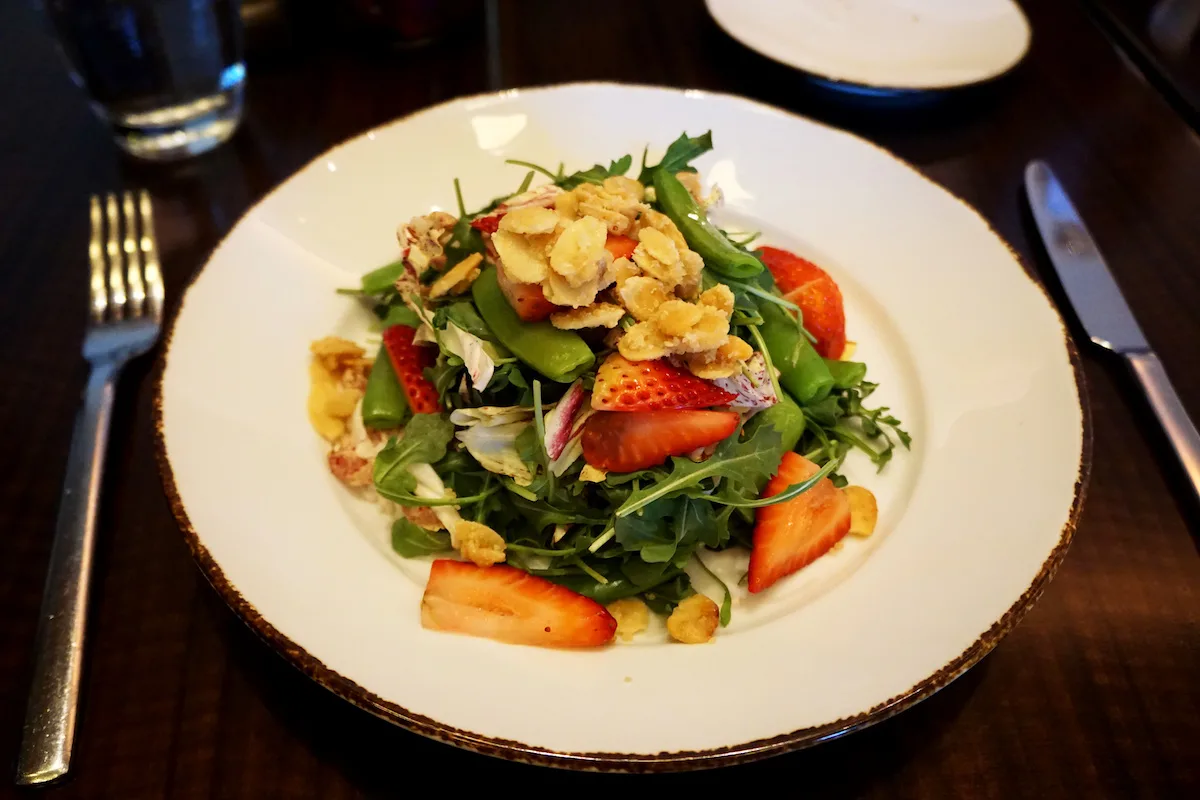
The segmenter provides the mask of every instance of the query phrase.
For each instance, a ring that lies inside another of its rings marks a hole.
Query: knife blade
[[[1032,212],[1046,250],[1077,316],[1093,342],[1118,353],[1146,351],[1151,348],[1094,241],[1058,179],[1044,161],[1033,161],[1026,167],[1025,184]]]
[[[1029,163],[1025,172],[1025,186],[1032,213],[1046,250],[1077,316],[1092,342],[1123,356],[1141,385],[1196,494],[1200,498],[1200,435],[1179,398],[1159,358],[1151,348],[1094,241],[1058,179],[1045,162],[1036,160]]]

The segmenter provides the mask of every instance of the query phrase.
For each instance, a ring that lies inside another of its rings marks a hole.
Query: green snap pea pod
[[[689,247],[702,257],[707,267],[722,275],[732,278],[747,278],[760,274],[764,269],[764,264],[752,255],[736,247],[724,234],[708,221],[704,211],[684,186],[675,176],[663,169],[655,169],[653,179],[656,200],[663,211],[675,224],[683,235]]]
[[[596,358],[587,344],[578,334],[556,328],[548,322],[527,323],[520,319],[500,290],[495,268],[487,268],[472,285],[472,296],[481,317],[497,339],[520,360],[550,380],[561,383],[570,383],[592,366]]]
[[[751,436],[760,428],[767,425],[774,427],[780,434],[782,439],[779,455],[781,459],[783,453],[795,449],[805,429],[806,421],[803,411],[785,392],[775,404],[752,417],[746,426],[746,436]]]
[[[833,379],[835,388],[842,389],[849,389],[855,387],[864,380],[867,370],[866,364],[859,362],[824,359],[826,365]]]
[[[759,328],[774,365],[780,372],[779,381],[800,405],[818,402],[828,396],[834,385],[834,380],[827,365],[799,329],[794,318],[783,309],[771,303],[760,303],[760,311],[763,321]]]
[[[374,270],[364,275],[361,280],[361,289],[364,294],[371,295],[380,294],[392,287],[397,279],[404,273],[404,260],[399,260]]]
[[[365,426],[378,429],[396,428],[403,424],[410,414],[410,407],[386,349],[381,347],[368,378],[362,402],[362,416]]]

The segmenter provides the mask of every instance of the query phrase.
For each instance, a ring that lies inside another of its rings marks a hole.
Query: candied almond
[[[715,602],[703,594],[694,594],[680,602],[667,620],[668,634],[677,641],[689,644],[705,643],[711,640],[719,624],[719,608]]]
[[[599,327],[614,328],[625,315],[625,310],[621,306],[604,302],[596,302],[589,306],[551,314],[550,321],[557,328],[568,330]]]

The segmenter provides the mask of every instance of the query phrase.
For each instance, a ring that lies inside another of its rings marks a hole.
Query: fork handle
[[[98,502],[119,364],[103,362],[92,365],[74,431],[39,622],[35,663],[17,769],[16,783],[26,785],[46,783],[63,776],[69,769],[78,707],[89,583],[94,548]]]

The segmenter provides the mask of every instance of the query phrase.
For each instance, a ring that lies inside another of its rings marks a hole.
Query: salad
[[[513,160],[528,171],[517,190],[469,214],[456,179],[457,214],[433,210],[398,227],[402,258],[364,275],[358,288],[339,290],[369,305],[379,319],[375,341],[361,343],[330,336],[311,344],[309,417],[329,446],[328,468],[347,488],[377,499],[392,518],[391,546],[403,558],[435,557],[420,609],[423,627],[552,648],[599,646],[647,631],[651,614],[665,615],[669,637],[683,643],[707,642],[731,619],[733,594],[704,561],[715,551],[744,547],[750,552],[745,587],[757,594],[829,552],[847,535],[870,536],[878,515],[874,495],[838,474],[849,450],[860,449],[881,469],[909,437],[886,408],[870,408],[866,365],[851,360],[841,293],[829,274],[805,259],[712,224],[706,213],[721,200],[717,189],[706,195],[691,161],[712,148],[711,135],[681,135],[658,162],[631,174],[632,155],[573,173]],[[723,588],[711,597],[695,592],[691,577],[703,573]]]

